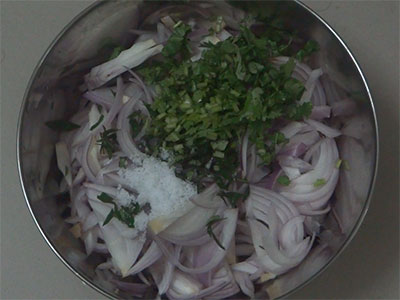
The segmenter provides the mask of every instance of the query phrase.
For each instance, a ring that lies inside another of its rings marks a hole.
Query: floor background
[[[304,1],[318,12],[342,37],[356,56],[369,82],[378,115],[380,134],[380,164],[375,190],[369,212],[359,232],[348,248],[326,271],[309,285],[290,297],[294,299],[372,299],[399,299],[399,293],[399,139],[399,1]],[[92,2],[90,1],[8,1],[0,0],[1,20],[0,32],[1,36],[1,98],[1,252],[0,299],[103,299],[100,295],[81,283],[56,257],[42,239],[29,214],[22,195],[17,175],[15,141],[18,112],[27,83],[37,62],[55,36],[75,15]]]

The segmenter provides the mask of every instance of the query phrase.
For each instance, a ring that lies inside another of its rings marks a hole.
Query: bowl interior
[[[63,219],[67,213],[68,195],[59,193],[60,176],[56,166],[54,146],[59,137],[44,125],[45,120],[68,117],[76,111],[79,97],[79,93],[76,87],[80,85],[84,74],[93,66],[106,58],[100,50],[105,42],[110,40],[128,45],[133,42],[133,36],[127,36],[126,32],[132,28],[137,28],[146,17],[162,5],[192,5],[190,4],[130,1],[96,3],[83,12],[70,23],[52,44],[33,74],[21,110],[18,137],[18,157],[21,181],[28,206],[42,234],[52,249],[71,270],[90,285],[107,296],[127,298],[129,297],[95,272],[95,266],[103,260],[101,256],[92,255],[85,259],[83,243],[74,238]],[[276,14],[290,30],[297,30],[301,38],[317,40],[321,48],[312,63],[314,67],[322,67],[324,71],[338,87],[356,102],[357,109],[340,121],[357,130],[360,136],[343,136],[338,139],[340,157],[348,162],[350,169],[342,168],[338,185],[332,200],[333,211],[323,220],[323,234],[328,236],[334,232],[342,232],[331,236],[329,245],[325,247],[315,247],[307,258],[300,265],[284,275],[268,282],[258,290],[257,297],[281,297],[301,286],[321,271],[344,247],[358,228],[367,209],[376,168],[377,148],[376,121],[370,93],[360,70],[353,57],[337,35],[316,15],[299,2],[250,1],[245,4],[236,1],[234,5],[241,5],[247,9],[254,9]],[[340,218],[340,229],[337,224]]]

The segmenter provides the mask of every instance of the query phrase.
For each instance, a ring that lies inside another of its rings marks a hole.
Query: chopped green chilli
[[[339,159],[336,163],[335,166],[338,170],[342,164],[343,160]]]
[[[320,187],[326,184],[326,180],[322,178],[318,179],[314,182],[313,186],[314,184],[314,187]]]

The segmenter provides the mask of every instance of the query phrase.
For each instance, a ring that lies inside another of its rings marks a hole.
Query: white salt
[[[193,195],[197,194],[197,188],[191,183],[183,180],[175,176],[174,169],[169,166],[166,162],[157,159],[153,157],[137,158],[133,157],[134,165],[126,169],[120,169],[118,173],[126,183],[132,188],[137,191],[138,195],[135,201],[142,205],[149,203],[152,210],[148,216],[144,211],[135,217],[135,227],[141,231],[145,229],[149,221],[161,216],[167,216],[178,211],[184,211],[186,206]],[[126,193],[122,192],[121,198],[127,199]]]
[[[165,161],[169,162],[172,158],[172,157],[171,153],[164,148],[161,148],[160,151],[160,158],[164,161]]]
[[[147,224],[149,220],[149,216],[143,211],[142,211],[137,215],[135,217],[135,229],[142,232],[146,230]]]
[[[116,197],[117,203],[121,206],[127,206],[132,202],[136,200],[135,196],[126,191],[126,190],[119,187],[118,190]]]

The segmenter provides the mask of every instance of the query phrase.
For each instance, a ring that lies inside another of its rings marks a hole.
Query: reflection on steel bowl
[[[367,210],[376,172],[378,145],[376,118],[368,86],[353,56],[334,31],[318,16],[299,2],[275,2],[137,1],[123,2],[98,2],[83,12],[63,30],[48,50],[33,74],[21,110],[18,137],[18,159],[21,182],[29,209],[42,235],[60,260],[82,280],[105,296],[119,298],[218,299],[281,298],[303,286],[323,270],[347,245],[359,227]]]

